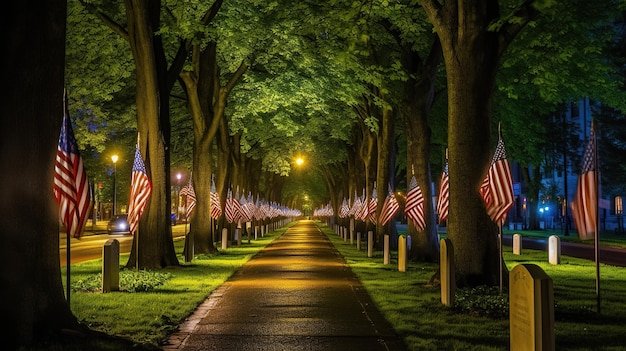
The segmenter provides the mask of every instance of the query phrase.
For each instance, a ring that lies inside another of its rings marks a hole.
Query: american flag
[[[88,180],[78,148],[70,121],[67,107],[66,98],[64,98],[64,114],[56,156],[54,176],[53,191],[55,199],[59,206],[59,212],[60,220],[66,228],[67,234],[75,238],[79,238],[82,234],[88,215],[91,203],[90,189]]]
[[[365,189],[363,189],[363,193],[361,199],[361,206],[359,210],[356,214],[355,218],[360,220],[364,222],[368,220],[367,219],[369,215],[368,211],[369,209],[369,202],[366,196]]]
[[[384,201],[379,220],[381,225],[386,225],[397,213],[399,209],[399,205],[394,195],[392,190],[391,185],[389,185],[388,194]]]
[[[441,175],[439,187],[439,193],[437,205],[437,211],[439,220],[439,224],[440,223],[446,220],[448,215],[449,207],[449,188],[448,165],[447,160],[443,171]]]
[[[368,209],[369,220],[374,224],[376,224],[376,219],[377,205],[378,203],[377,198],[377,194],[376,185],[374,185],[371,198],[370,197]]]
[[[505,149],[503,140],[500,137],[498,142],[491,165],[479,191],[481,194],[486,205],[487,213],[494,222],[498,224],[504,221],[509,210],[513,207],[514,201],[514,196],[512,184],[512,178],[508,162],[507,162]]]
[[[254,213],[254,206],[253,202],[251,207],[250,203],[244,194],[242,192],[242,195],[239,201],[240,206],[241,210],[240,215],[241,213],[241,218],[244,222],[248,222],[251,221]]]
[[[598,203],[597,184],[597,173],[595,167],[596,152],[595,147],[595,135],[594,126],[592,125],[589,139],[584,156],[581,174],[579,175],[575,199],[571,203],[573,219],[580,237],[578,238],[585,239],[593,238],[596,232],[597,220],[597,209]]]
[[[213,176],[211,180],[210,199],[210,214],[211,218],[216,219],[220,219],[218,218],[222,215],[222,211],[220,202],[219,195],[216,190],[215,182]]]
[[[257,193],[257,198],[255,204],[255,209],[254,218],[258,221],[265,219],[266,215],[265,211],[264,200],[260,200],[258,195]]]
[[[345,197],[344,196],[340,210],[339,217],[341,218],[345,218],[348,216],[350,209],[350,208]]]
[[[189,181],[187,185],[180,190],[180,196],[186,196],[185,207],[185,215],[188,220],[192,212],[196,205],[196,196],[192,181],[192,176],[190,175]]]
[[[236,194],[234,198],[232,192],[233,190],[229,189],[226,201],[225,209],[225,213],[226,219],[229,223],[236,223],[240,218],[241,214],[241,206],[239,202],[236,198]]]
[[[152,188],[152,184],[147,174],[145,166],[137,143],[136,148],[135,157],[132,170],[130,196],[128,210],[128,220],[130,233],[134,233],[138,225],[151,194]]]
[[[355,199],[350,209],[349,216],[354,218],[356,219],[360,218],[358,217],[358,213],[360,212],[362,206],[362,202],[361,198],[357,195],[355,190]]]
[[[426,226],[424,212],[424,202],[423,195],[421,189],[417,183],[415,176],[412,176],[409,186],[406,203],[405,209],[405,213],[408,218],[412,220],[417,230],[420,231],[424,230]]]

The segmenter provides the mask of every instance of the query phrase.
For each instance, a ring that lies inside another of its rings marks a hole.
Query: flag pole
[[[594,182],[596,198],[595,199],[595,217],[596,215],[594,242],[595,259],[596,277],[596,286],[597,306],[597,310],[598,314],[601,314],[601,310],[600,303],[601,300],[600,295],[600,273],[599,256],[600,252],[599,247],[599,236],[600,232],[599,227],[599,185],[598,187],[600,174],[598,166],[597,136],[595,122],[596,121],[592,120],[592,124],[593,136],[594,140],[592,141],[594,146],[593,150],[594,152],[594,169],[595,173]]]
[[[499,248],[499,286],[500,292],[502,295],[503,291],[503,266],[502,268],[503,263],[502,242],[502,233],[503,219],[498,220],[498,238],[499,244],[498,242]],[[498,136],[499,140],[502,139],[501,128],[501,122],[499,122],[498,125]]]
[[[499,220],[501,221],[498,221],[498,235],[499,257],[499,284],[500,294],[504,293],[503,292],[503,258],[502,237],[502,232],[503,220]]]
[[[66,297],[67,303],[71,310],[70,299],[71,284],[70,273],[70,266],[71,268],[70,259],[70,245],[71,241],[69,233],[66,233]]]
[[[136,257],[136,270],[139,271],[139,226],[137,226],[137,229],[135,233],[136,247],[135,253]]]
[[[71,284],[71,279],[70,266],[71,268],[70,260],[71,256],[70,251],[71,242],[70,235],[70,230],[66,224],[66,297],[67,303],[71,310],[70,300]],[[68,110],[68,103],[67,90],[64,86],[63,93],[63,109],[65,115]]]
[[[139,223],[141,217],[139,217],[135,234],[136,245],[135,249],[136,261],[136,271],[139,271]],[[139,146],[140,140],[140,132],[138,132],[137,135],[137,147]]]

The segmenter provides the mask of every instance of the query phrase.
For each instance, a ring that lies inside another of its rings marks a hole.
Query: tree
[[[526,213],[530,220],[531,228],[539,228],[537,206],[540,202],[539,195],[542,190],[542,173],[556,169],[566,174],[568,169],[575,170],[580,168],[583,144],[579,137],[579,122],[566,120],[566,113],[576,106],[577,102],[587,99],[618,109],[624,109],[623,76],[619,74],[619,55],[607,50],[618,36],[619,26],[613,23],[620,15],[613,10],[616,6],[602,6],[584,1],[556,2],[550,11],[544,13],[517,36],[503,56],[497,77],[497,90],[494,96],[494,120],[502,121],[503,130],[506,131],[507,154],[522,167],[526,189],[522,189],[528,200]],[[602,167],[604,179],[606,169],[609,173],[614,167]],[[599,115],[595,110],[591,112],[596,120]],[[511,213],[509,218],[514,219],[515,214]],[[606,140],[620,140],[611,138]]]
[[[88,349],[94,349],[92,342],[106,338],[118,349],[131,349],[130,343],[91,331],[80,323],[72,313],[65,297],[61,276],[59,249],[59,211],[52,192],[55,158],[63,113],[63,107],[66,1],[54,1],[43,3],[36,1],[23,1],[8,5],[0,15],[0,26],[8,39],[0,63],[0,71],[3,77],[14,84],[0,98],[3,118],[0,119],[3,136],[0,142],[3,151],[0,157],[2,180],[0,187],[3,193],[0,208],[7,218],[0,231],[3,244],[0,249],[2,268],[0,278],[4,283],[3,302],[0,312],[11,321],[5,326],[4,335],[9,336],[4,347],[10,349],[36,349],[69,341]]]
[[[212,173],[212,162],[213,144],[220,125],[225,122],[224,112],[228,95],[235,84],[247,69],[247,65],[243,62],[224,87],[220,81],[220,72],[218,60],[217,43],[214,39],[202,47],[198,44],[194,45],[192,52],[193,61],[190,70],[184,70],[181,74],[187,97],[187,104],[193,123],[193,152],[192,173],[195,177],[193,186],[195,190],[197,201],[195,210],[192,214],[190,228],[194,241],[194,250],[200,253],[216,253],[217,250],[214,245],[212,222],[210,215],[210,190]],[[215,1],[203,17],[202,22],[206,24],[211,22],[217,14],[221,6],[222,1]]]
[[[397,89],[397,108],[403,122],[403,130],[406,137],[406,167],[407,185],[414,174],[425,199],[431,199],[434,195],[431,189],[432,178],[431,163],[431,130],[429,119],[433,105],[437,96],[437,79],[442,58],[440,43],[436,36],[430,34],[430,27],[425,20],[419,20],[425,17],[421,8],[408,5],[395,4],[394,6],[383,7],[381,14],[381,24],[395,40],[398,57],[397,61],[404,74],[403,85]],[[432,201],[424,201],[424,211],[426,226],[423,231],[417,232],[414,225],[410,222],[408,232],[412,236],[411,256],[424,261],[437,261],[439,257],[439,240],[436,215]]]
[[[25,345],[31,345],[56,335],[60,335],[63,328],[78,329],[78,322],[72,314],[64,297],[60,271],[58,209],[52,193],[52,185],[55,156],[63,112],[63,73],[66,5],[63,1],[50,2],[46,5],[26,1],[10,5],[0,16],[2,30],[12,39],[6,45],[1,64],[2,76],[16,84],[1,97],[3,113],[2,124],[3,137],[1,144],[4,151],[0,157],[3,176],[0,185],[4,194],[0,207],[10,220],[2,227],[2,280],[11,289],[5,289],[3,293],[6,302],[1,308],[3,315],[11,320],[6,331],[10,349]],[[33,5],[40,9],[34,12],[28,10]]]
[[[527,23],[538,15],[538,1],[526,1],[509,14],[501,16],[499,2],[482,0],[470,3],[459,1],[441,2],[434,0],[422,0],[421,3],[441,42],[447,77],[450,199],[450,206],[448,222],[448,236],[454,245],[457,279],[461,286],[487,284],[494,285],[498,282],[499,268],[503,263],[499,257],[496,236],[496,227],[487,215],[484,204],[478,192],[479,187],[489,166],[491,153],[491,143],[484,136],[489,134],[493,91],[495,87],[495,77],[502,55],[512,40]]]
[[[158,268],[179,264],[174,249],[169,215],[171,206],[169,153],[168,148],[170,139],[169,98],[170,89],[168,85],[166,61],[161,36],[155,35],[160,25],[160,14],[161,8],[158,2],[142,0],[127,0],[125,4],[127,19],[128,39],[135,62],[137,95],[137,122],[138,144],[153,184],[151,196],[133,242],[133,246],[127,267]]]
[[[137,118],[137,141],[153,184],[152,194],[138,229],[140,235],[136,235],[133,241],[133,246],[127,267],[158,268],[178,264],[171,235],[171,220],[169,215],[171,206],[170,179],[170,159],[169,150],[171,129],[169,95],[184,63],[190,47],[189,42],[182,40],[176,50],[169,67],[168,66],[163,36],[158,33],[161,28],[161,3],[157,1],[129,0],[124,5],[126,26],[120,25],[122,18],[119,7],[113,4],[104,3],[99,6],[83,3],[91,12],[95,14],[116,33],[128,41],[135,64],[135,75]]]
[[[526,1],[511,7],[511,11],[501,14],[502,1],[481,1],[470,3],[454,1],[443,4],[437,1],[423,0],[422,4],[441,41],[447,77],[448,97],[448,117],[450,196],[450,214],[448,224],[448,234],[455,245],[455,260],[460,263],[457,267],[459,282],[465,285],[494,284],[501,261],[497,255],[495,227],[485,215],[485,209],[477,190],[487,170],[491,153],[491,143],[484,136],[490,134],[497,73],[508,49],[528,24],[536,25],[535,19],[545,16],[555,21],[544,21],[552,30],[531,32],[527,38],[534,47],[545,47],[547,52],[569,41],[551,41],[552,37],[575,40],[577,44],[565,46],[568,50],[555,50],[548,63],[554,65],[548,70],[543,69],[545,52],[524,51],[529,55],[511,55],[506,63],[537,54],[541,56],[542,60],[527,60],[536,64],[536,69],[527,71],[537,76],[534,81],[540,87],[541,99],[549,102],[580,97],[582,90],[594,91],[611,101],[614,94],[601,83],[590,89],[576,90],[577,86],[567,81],[567,75],[554,74],[553,68],[569,65],[577,66],[569,71],[596,74],[598,69],[605,75],[601,82],[612,82],[610,70],[598,62],[582,66],[578,60],[571,60],[571,53],[582,47],[590,57],[595,56],[594,45],[580,45],[580,38],[589,39],[603,32],[597,30],[594,20],[607,21],[606,12],[610,7],[597,6],[582,2]],[[516,76],[512,82],[529,82]],[[578,86],[589,88],[595,85],[581,84]],[[507,91],[510,96],[515,96],[512,89]],[[579,4],[583,10],[573,11]],[[572,29],[576,30],[578,34],[572,34]],[[513,132],[516,128],[507,128]]]

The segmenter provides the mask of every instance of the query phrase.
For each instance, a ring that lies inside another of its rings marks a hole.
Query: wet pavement
[[[346,350],[406,350],[400,338],[374,305],[364,288],[329,240],[312,221],[302,220],[293,226],[254,257],[208,298],[168,340],[168,345],[163,346],[163,350],[218,350],[222,351],[235,350],[321,350],[325,351]]]

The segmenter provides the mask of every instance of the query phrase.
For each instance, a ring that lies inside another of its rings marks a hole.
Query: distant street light
[[[296,160],[296,164],[299,166],[303,164],[304,162],[304,160],[300,157],[299,156]]]
[[[116,164],[118,160],[118,155],[113,155],[111,158],[114,165],[113,180],[113,215],[117,214],[116,213]]]

